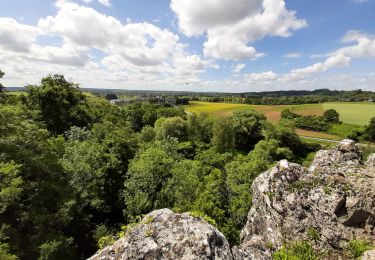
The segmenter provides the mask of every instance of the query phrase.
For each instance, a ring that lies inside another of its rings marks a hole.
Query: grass
[[[356,130],[363,130],[363,127],[356,125],[348,124],[342,123],[344,124],[333,124],[331,125],[329,130],[328,131],[329,134],[335,135],[341,137],[341,139],[342,139],[346,138]]]
[[[347,124],[358,125],[363,126],[369,123],[371,118],[375,116],[375,104],[371,103],[363,102],[358,102],[356,103],[324,103],[323,106],[324,110],[331,109],[335,109],[340,115],[340,120]]]
[[[357,259],[361,257],[365,251],[369,250],[373,248],[370,243],[366,241],[356,240],[350,240],[346,248],[348,252],[349,257]]]

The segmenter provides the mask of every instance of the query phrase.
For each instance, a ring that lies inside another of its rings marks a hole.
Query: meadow
[[[367,125],[372,117],[375,117],[375,103],[368,103],[363,102],[359,103],[322,103],[324,110],[331,109],[335,109],[340,115],[340,120],[345,123],[355,125],[361,125],[359,126]]]

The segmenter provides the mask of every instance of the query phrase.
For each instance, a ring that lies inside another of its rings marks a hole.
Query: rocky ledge
[[[201,219],[192,217],[188,213],[178,214],[166,209],[154,211],[144,217],[142,222],[114,244],[105,248],[89,259],[95,260],[100,259],[272,259],[272,250],[276,250],[286,243],[314,239],[314,247],[318,250],[329,250],[339,258],[342,251],[350,240],[356,239],[375,241],[375,153],[364,163],[360,146],[351,140],[344,140],[333,149],[318,152],[310,168],[305,168],[300,165],[283,160],[271,169],[257,177],[252,186],[253,200],[253,205],[248,214],[247,223],[241,233],[241,244],[231,249],[226,239],[217,229]],[[375,259],[375,250],[365,252],[363,259]]]

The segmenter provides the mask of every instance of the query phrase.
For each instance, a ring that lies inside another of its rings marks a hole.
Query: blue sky
[[[84,87],[107,88],[235,92],[292,89],[315,89],[319,88],[375,90],[375,0],[332,0],[328,1],[270,0],[169,0],[0,0],[0,69],[6,73],[3,84],[8,87],[36,83],[45,75],[60,73]]]

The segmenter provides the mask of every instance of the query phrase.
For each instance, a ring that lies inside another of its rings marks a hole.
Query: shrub
[[[275,252],[272,256],[273,259],[276,260],[315,260],[319,258],[309,242],[297,242],[295,243],[290,245],[284,246],[279,250]]]
[[[217,225],[216,221],[209,216],[203,212],[199,211],[192,211],[191,210],[190,215],[193,217],[205,220],[205,221],[214,226],[218,226]]]

